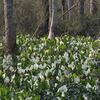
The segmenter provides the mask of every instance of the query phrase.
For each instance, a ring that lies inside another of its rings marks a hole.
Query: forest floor
[[[3,100],[90,100],[88,99],[95,100],[99,100],[100,96],[100,40],[95,40],[90,37],[78,36],[75,37],[67,35],[59,37],[56,37],[50,40],[45,37],[38,39],[29,35],[17,35],[17,43],[19,50],[14,59],[13,60],[11,55],[5,56],[4,57],[4,52],[3,48],[4,46],[2,42],[0,44],[0,99]]]

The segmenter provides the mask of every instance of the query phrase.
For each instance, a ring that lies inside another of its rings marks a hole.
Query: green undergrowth
[[[5,56],[4,57],[3,50],[3,45],[4,44],[0,43],[0,99],[3,100],[99,100],[100,96],[100,40],[95,40],[89,37],[79,36],[74,37],[72,36],[68,36],[56,37],[50,40],[45,37],[38,39],[29,35],[18,35],[17,38],[17,43],[19,50],[15,60],[13,61],[11,55]]]

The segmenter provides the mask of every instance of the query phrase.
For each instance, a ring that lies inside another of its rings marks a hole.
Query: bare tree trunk
[[[80,0],[79,11],[79,13],[81,25],[83,25],[84,17],[84,4],[85,0]]]
[[[70,9],[73,5],[73,0],[67,0],[68,9]],[[72,17],[72,11],[71,9],[68,13],[69,19],[69,21]]]
[[[62,9],[61,7],[62,11],[62,16],[64,12],[64,0],[62,0]],[[64,17],[62,17],[62,22],[64,19]]]
[[[43,25],[43,33],[48,33],[49,20],[49,1],[47,0],[42,0],[42,3],[44,15],[44,21],[42,27]]]
[[[64,13],[67,9],[67,2],[64,0],[62,0],[62,20],[64,20],[64,22],[67,18],[67,14],[63,15]]]
[[[50,39],[54,37],[54,18],[55,8],[54,1],[56,0],[49,0],[49,33],[48,38]]]
[[[93,15],[97,12],[97,8],[95,0],[90,0],[90,14]]]
[[[5,25],[5,41],[6,49],[6,53],[11,53],[12,54],[14,52],[16,44],[16,36],[13,26],[13,0],[4,0],[4,11]]]

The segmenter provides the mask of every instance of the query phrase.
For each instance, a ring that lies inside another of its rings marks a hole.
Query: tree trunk
[[[66,13],[67,7],[67,2],[64,0],[62,0],[62,19],[65,21],[67,18],[67,14],[63,15],[64,13],[65,11]]]
[[[97,12],[97,8],[95,0],[90,0],[90,14],[93,15]]]
[[[49,21],[49,1],[47,0],[42,0],[42,5],[44,9],[43,8],[44,16],[44,20],[45,18],[44,23],[44,31],[42,32],[47,33],[48,33]]]
[[[8,53],[12,54],[14,52],[16,44],[16,34],[14,30],[13,23],[13,0],[4,0],[4,12],[5,26],[5,43],[6,49],[6,53]]]
[[[54,37],[54,16],[55,10],[55,6],[54,1],[56,0],[49,0],[49,33],[48,38],[50,39]]]
[[[79,11],[80,21],[81,25],[83,25],[84,17],[84,4],[85,0],[80,0]]]
[[[68,10],[73,6],[73,0],[67,0]],[[71,9],[68,13],[69,19],[70,21],[72,17],[72,11]]]

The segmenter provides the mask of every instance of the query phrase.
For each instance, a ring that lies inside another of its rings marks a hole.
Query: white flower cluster
[[[65,52],[63,57],[65,58],[66,62],[66,64],[69,60],[69,56],[67,52]]]
[[[67,97],[69,98],[76,99],[76,97],[81,96],[82,99],[87,100],[89,99],[87,95],[91,92],[96,92],[100,87],[98,84],[100,80],[96,77],[92,77],[91,75],[95,75],[95,74],[97,70],[93,68],[95,67],[93,65],[94,63],[92,59],[92,54],[88,52],[91,51],[92,46],[91,45],[88,41],[84,42],[83,43],[83,39],[79,39],[72,37],[73,38],[68,37],[64,38],[61,39],[57,37],[53,40],[48,40],[45,38],[39,39],[41,40],[33,39],[28,39],[29,36],[25,37],[22,38],[19,37],[18,43],[21,53],[20,55],[17,55],[17,60],[18,58],[16,72],[15,74],[15,69],[13,68],[12,55],[4,56],[3,63],[3,75],[0,74],[1,76],[4,80],[4,84],[8,84],[10,82],[12,86],[10,86],[10,90],[14,90],[16,95],[13,96],[18,96],[18,99],[23,100],[23,98],[26,100],[36,100],[32,98],[36,96],[36,99],[42,95],[43,95],[43,97],[52,98],[53,95],[57,99],[50,99],[53,100],[62,100],[62,98],[66,99]],[[14,73],[11,77],[7,76],[6,71],[8,69]],[[84,88],[86,92],[81,93],[81,89],[82,91]],[[76,96],[72,95],[76,93]],[[8,94],[10,94],[13,92],[11,91],[12,92]]]
[[[89,58],[88,57],[82,66],[83,72],[86,76],[90,73],[91,67],[88,63],[91,59]]]
[[[8,54],[10,55],[4,56],[3,62],[3,66],[4,70],[6,70],[11,67],[12,67],[13,64],[12,59],[12,55]]]
[[[62,93],[62,97],[65,97],[65,93],[69,90],[68,89],[66,85],[64,85],[60,87],[57,92],[61,92]]]

